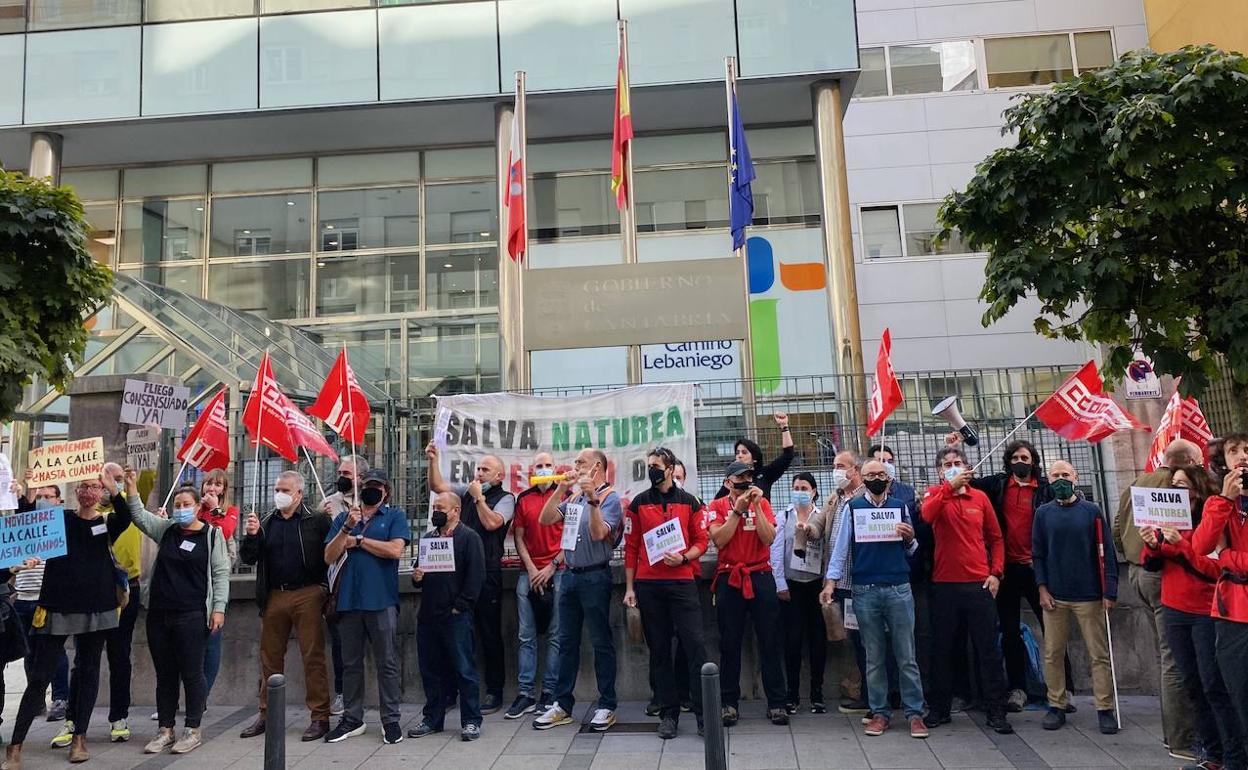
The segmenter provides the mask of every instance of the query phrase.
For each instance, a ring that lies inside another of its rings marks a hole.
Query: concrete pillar
[[[60,185],[62,159],[63,139],[60,134],[45,132],[34,132],[31,137],[31,146],[29,166],[29,175],[33,178],[49,178],[54,185]]]
[[[68,392],[70,399],[68,437],[72,440],[102,436],[106,460],[124,464],[126,456],[126,432],[134,426],[119,421],[125,382],[129,379],[164,385],[182,385],[181,380],[173,376],[149,373],[122,375],[93,375],[76,378],[71,382]],[[166,445],[162,440],[162,456],[159,460],[157,489],[167,490],[172,483],[172,474],[163,450]]]

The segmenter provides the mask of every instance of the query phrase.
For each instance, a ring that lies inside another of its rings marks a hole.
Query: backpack
[[[1026,651],[1025,668],[1025,690],[1030,700],[1044,700],[1047,696],[1047,686],[1045,682],[1044,667],[1042,652],[1030,626],[1024,622],[1020,622],[1020,629],[1023,642]]]

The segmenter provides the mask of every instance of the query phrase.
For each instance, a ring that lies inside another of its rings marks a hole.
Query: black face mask
[[[1033,467],[1030,463],[1019,462],[1015,462],[1010,465],[1010,467],[1012,474],[1019,479],[1026,479],[1032,475]]]
[[[440,529],[446,526],[448,520],[448,516],[447,512],[435,509],[431,513],[430,522],[435,528]]]
[[[385,496],[383,490],[375,487],[366,487],[360,491],[360,501],[363,505],[370,506],[374,506],[380,504]]]
[[[353,480],[345,476],[340,476],[336,482],[336,487],[337,491],[344,494],[350,492],[353,488]]]
[[[735,482],[732,484],[732,488],[739,491],[745,491],[749,489],[753,486],[753,481],[742,481],[740,482]]]
[[[872,494],[877,495],[883,494],[888,487],[890,481],[886,479],[869,479],[864,481],[864,485]]]
[[[651,485],[656,487],[662,484],[666,477],[666,470],[653,466],[648,466],[648,477]]]

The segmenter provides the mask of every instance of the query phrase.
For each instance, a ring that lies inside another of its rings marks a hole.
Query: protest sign
[[[452,537],[426,537],[419,540],[418,565],[421,570],[426,573],[455,572],[455,559]]]
[[[851,630],[859,630],[859,626],[853,606],[852,599],[846,598],[844,602],[843,622],[846,629]]]
[[[560,547],[566,550],[575,550],[578,541],[580,522],[583,515],[585,506],[581,504],[570,502],[566,504]]]
[[[67,554],[67,544],[65,530],[64,507],[54,507],[0,516],[0,568],[12,567],[30,558],[38,558],[44,561]]]
[[[72,482],[95,477],[100,474],[105,462],[102,436],[44,445],[31,449],[28,455],[28,466],[33,475],[29,483],[39,486]]]
[[[682,553],[686,550],[686,544],[683,532],[679,519],[673,518],[651,529],[643,534],[649,564],[653,565],[662,560],[664,555],[671,552]]]
[[[896,532],[896,526],[902,523],[901,509],[896,508],[853,509],[854,519],[854,534],[857,542],[874,542],[897,541],[903,539]]]
[[[178,429],[185,427],[190,393],[188,387],[161,384],[127,379],[123,393],[120,422],[138,425],[157,425],[164,428]]]
[[[161,429],[152,427],[147,427],[128,430],[126,436],[127,463],[133,470],[138,471],[155,469],[159,452],[159,445]]]
[[[17,496],[11,489],[14,478],[10,462],[7,456],[0,454],[0,511],[15,510],[18,506]]]
[[[1193,530],[1189,493],[1188,489],[1156,488],[1134,487],[1130,489],[1133,508],[1133,519],[1136,527],[1173,528],[1179,530]]]

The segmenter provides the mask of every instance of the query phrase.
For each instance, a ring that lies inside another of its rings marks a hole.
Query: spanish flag
[[[616,197],[617,209],[623,209],[628,205],[627,154],[631,149],[631,141],[633,137],[627,63],[626,38],[621,34],[617,73],[617,83],[612,147],[611,188]]]

